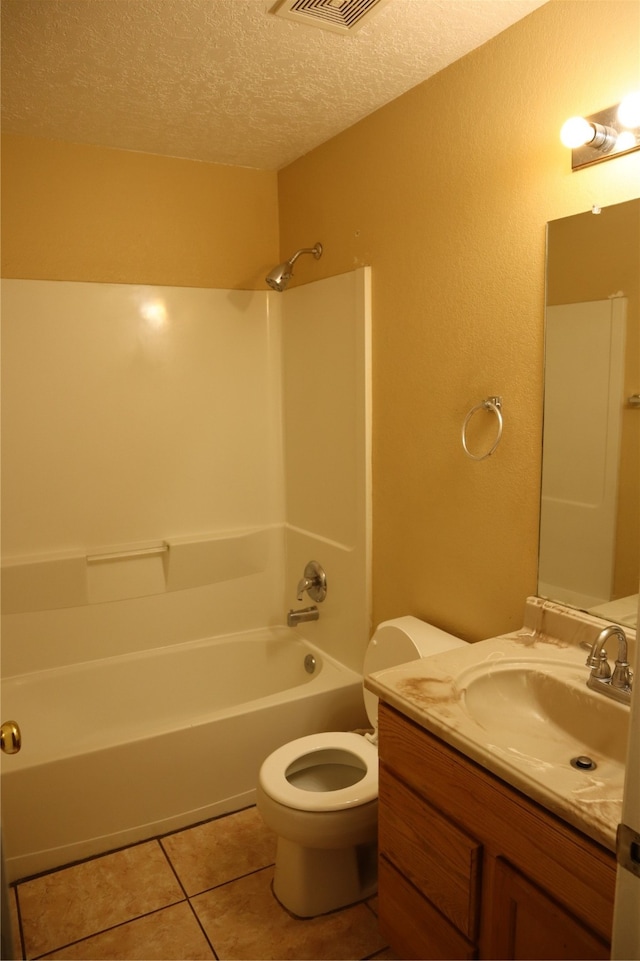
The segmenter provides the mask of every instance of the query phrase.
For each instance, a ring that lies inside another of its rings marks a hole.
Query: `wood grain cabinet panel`
[[[488,933],[486,953],[491,959],[516,959],[520,961],[553,961],[558,958],[585,961],[610,958],[609,945],[593,933],[578,919],[563,908],[538,887],[532,884],[506,861],[500,857],[496,863],[493,908],[494,923]]]
[[[447,918],[468,938],[476,937],[479,914],[479,892],[481,849],[480,845],[448,820],[412,790],[390,775],[381,779],[379,789],[379,851],[393,863],[403,865],[406,878]]]
[[[609,957],[616,869],[615,855],[587,837],[381,701],[379,712],[379,912],[381,929],[400,958],[557,959],[593,959]]]
[[[379,864],[378,891],[378,916],[381,935],[390,941],[397,956],[405,961],[469,961],[478,957],[475,945],[464,937],[427,899],[423,897],[385,857],[381,857]]]

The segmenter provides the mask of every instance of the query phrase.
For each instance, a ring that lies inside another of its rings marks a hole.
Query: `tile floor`
[[[80,961],[172,961],[211,959],[301,959],[383,959],[394,961],[378,932],[374,898],[319,918],[303,920],[292,917],[275,899],[271,890],[276,839],[264,825],[255,807],[236,813],[12,885],[10,894],[16,956],[25,959],[76,959]]]

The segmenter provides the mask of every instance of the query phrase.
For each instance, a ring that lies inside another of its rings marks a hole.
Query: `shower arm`
[[[292,268],[299,256],[305,253],[310,253],[318,260],[322,254],[322,244],[318,242],[311,248],[303,248],[295,252],[286,262]]]

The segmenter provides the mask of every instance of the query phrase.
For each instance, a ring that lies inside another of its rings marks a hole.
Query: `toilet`
[[[257,806],[265,822],[278,836],[273,891],[280,903],[297,917],[314,917],[370,897],[377,890],[377,806],[378,802],[377,697],[364,689],[365,706],[373,731],[364,735],[353,732],[324,732],[296,739],[275,750],[261,765],[257,789]],[[465,642],[412,616],[405,616],[380,623],[368,645],[363,664],[364,675],[460,646]]]

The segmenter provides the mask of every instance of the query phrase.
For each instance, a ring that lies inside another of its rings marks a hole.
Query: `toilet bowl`
[[[374,734],[360,734],[353,732],[325,732],[299,738],[283,745],[268,756],[261,766],[257,789],[257,806],[265,822],[278,837],[273,890],[278,900],[295,916],[313,917],[359,901],[375,893],[377,886],[377,808],[378,800],[377,697],[364,689],[365,706]],[[364,675],[459,646],[465,642],[412,616],[406,616],[380,623],[367,647],[363,668]]]

